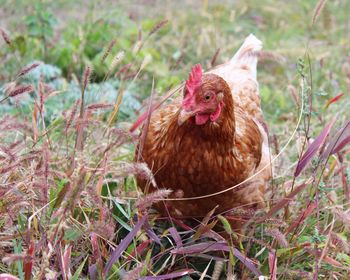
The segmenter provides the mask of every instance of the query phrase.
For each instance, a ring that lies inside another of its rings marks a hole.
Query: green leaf
[[[127,214],[123,207],[119,204],[115,198],[113,198],[113,201],[115,205],[118,209],[123,215],[126,219],[129,219],[130,217],[131,216]]]
[[[151,264],[152,250],[153,249],[151,249],[147,251],[147,254],[145,258],[144,265],[145,265],[140,274],[142,276],[146,276],[148,272],[148,268]]]
[[[292,247],[290,248],[283,248],[277,249],[277,257],[281,257],[285,255],[287,255],[287,257],[293,256],[298,253],[302,251],[304,249],[301,247]]]
[[[57,198],[54,205],[53,204],[53,208],[58,208],[61,204],[65,196],[69,189],[69,185],[68,180],[63,180],[61,181],[62,185],[59,186],[58,191]]]
[[[130,232],[132,229],[129,225],[117,216],[113,214],[113,216],[118,222],[119,223],[127,230]]]
[[[84,267],[85,263],[89,256],[87,256],[82,263],[81,263],[76,271],[72,277],[71,280],[78,280],[81,273]]]
[[[26,221],[25,223],[26,219],[25,216],[21,213],[20,213],[17,218],[19,227],[20,232],[21,231],[26,229]]]
[[[23,262],[19,260],[15,262],[17,263],[16,264],[18,275],[21,278],[19,279],[24,279],[23,264]],[[22,243],[20,240],[18,244],[15,240],[14,248],[14,252],[15,254],[19,254],[23,253]]]

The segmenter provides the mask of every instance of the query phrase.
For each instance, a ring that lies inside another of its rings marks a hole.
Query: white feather
[[[258,57],[257,58],[258,53],[256,53],[262,49],[262,43],[257,37],[252,34],[250,34],[245,40],[243,44],[232,58],[229,63],[230,64],[235,66],[236,67],[240,65],[244,65],[249,67],[253,75],[255,79],[256,77],[256,72]]]
[[[241,80],[245,80],[245,77],[250,77],[256,80],[257,65],[258,57],[258,53],[262,48],[262,42],[256,37],[251,33],[245,40],[241,46],[232,58],[227,63],[220,65],[208,72],[216,74],[224,78],[228,82],[236,83]],[[242,68],[250,70],[248,74],[247,71],[241,71],[244,69]]]

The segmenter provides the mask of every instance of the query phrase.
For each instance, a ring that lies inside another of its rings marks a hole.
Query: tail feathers
[[[252,34],[250,34],[245,40],[241,47],[239,49],[233,57],[230,62],[230,64],[237,66],[237,65],[248,66],[253,73],[256,78],[257,59],[258,53],[262,48],[262,42],[256,37]]]

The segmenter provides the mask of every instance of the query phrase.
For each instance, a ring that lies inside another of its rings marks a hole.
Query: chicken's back
[[[229,62],[219,65],[209,72],[220,76],[227,82],[230,87],[234,101],[235,106],[240,107],[247,114],[261,121],[263,120],[260,101],[259,88],[256,75],[257,61],[257,52],[261,50],[263,44],[252,34],[247,37],[245,41],[241,47]]]

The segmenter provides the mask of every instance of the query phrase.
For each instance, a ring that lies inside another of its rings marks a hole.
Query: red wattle
[[[203,125],[209,120],[210,116],[211,115],[205,114],[198,114],[196,115],[195,116],[195,121],[196,125]]]
[[[213,122],[215,122],[218,118],[220,116],[222,105],[223,104],[219,103],[217,108],[215,112],[210,115],[210,120]]]

